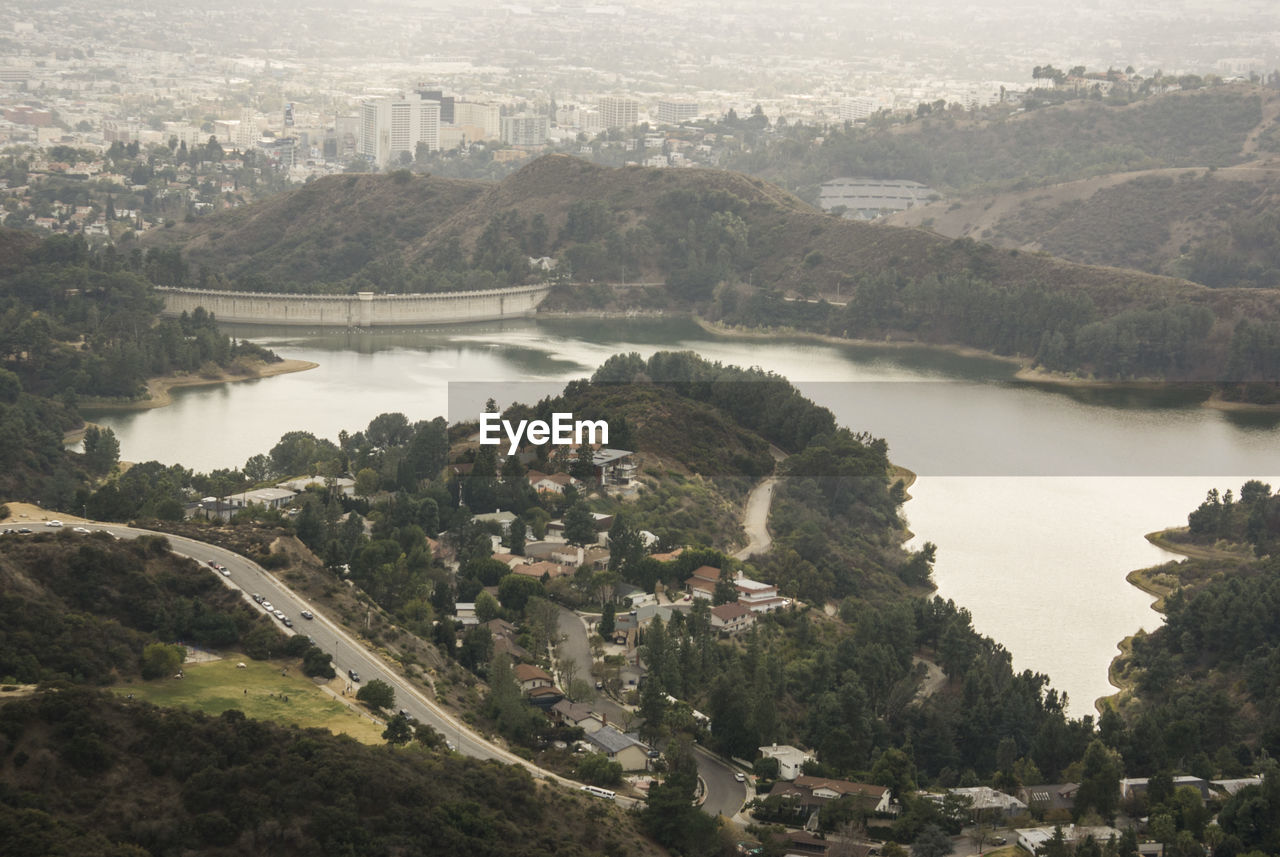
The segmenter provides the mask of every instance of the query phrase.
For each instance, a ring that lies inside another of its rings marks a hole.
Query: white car
[[[261,605],[263,609],[270,613],[274,612],[273,605],[268,601],[263,601]]]
[[[79,534],[88,534],[91,532],[87,527],[78,526],[73,528],[72,532]]]
[[[284,612],[278,609],[273,611],[276,618],[283,620],[285,616]]]
[[[59,528],[64,526],[62,522],[55,519],[46,522],[45,527],[55,527]]]

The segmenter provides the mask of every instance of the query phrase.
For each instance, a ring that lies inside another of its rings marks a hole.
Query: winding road
[[[431,701],[425,693],[395,671],[390,665],[341,627],[324,616],[319,609],[291,590],[274,575],[250,560],[228,549],[180,536],[111,524],[85,522],[86,527],[107,532],[123,539],[149,535],[166,537],[174,554],[193,559],[229,587],[240,591],[247,602],[256,610],[266,612],[252,598],[252,594],[260,594],[295,622],[295,629],[281,628],[284,633],[307,633],[320,648],[332,655],[335,668],[342,677],[354,669],[364,683],[376,677],[390,684],[396,692],[396,706],[440,732],[457,752],[471,757],[522,766],[536,777],[557,782],[570,788],[581,789],[581,784],[541,768],[489,741]],[[211,560],[226,567],[228,574],[223,576],[208,565]],[[635,805],[637,801],[619,796],[616,801],[623,806]],[[301,610],[309,610],[316,617],[309,621],[301,618]]]

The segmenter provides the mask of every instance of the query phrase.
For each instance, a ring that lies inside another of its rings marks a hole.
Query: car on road
[[[314,614],[306,610],[302,610],[299,615],[306,620],[314,620]]]
[[[360,678],[358,673],[352,669],[348,669],[348,676],[350,680],[355,683],[360,683]]]
[[[286,617],[281,620],[283,624],[287,627],[292,628],[294,624],[291,619],[286,616]]]
[[[272,613],[277,617],[275,618],[282,619],[286,617],[282,610],[276,609]]]
[[[734,777],[735,781],[740,782],[745,782],[745,775],[741,772],[735,772]]]
[[[45,522],[45,527],[52,527],[59,528],[64,526],[62,522],[56,519]]]
[[[81,526],[73,527],[73,532],[79,534],[89,534],[91,531],[87,528]]]
[[[228,569],[224,566],[220,566],[218,570],[224,577],[230,577],[230,573]]]
[[[990,842],[995,845],[1004,845],[1008,843],[1006,837],[1001,836],[997,836],[991,838]]]
[[[32,530],[28,527],[22,527],[15,531],[19,534],[31,534]]]
[[[264,610],[270,613],[274,611],[273,605],[268,601],[265,600],[260,603]]]
[[[255,593],[251,597],[254,602],[259,604],[263,604],[265,600],[263,596],[259,594]]]

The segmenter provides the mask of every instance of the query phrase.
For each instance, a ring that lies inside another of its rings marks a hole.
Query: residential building
[[[231,495],[221,498],[221,503],[228,508],[237,509],[252,505],[259,505],[273,509],[282,507],[292,500],[297,494],[293,491],[281,488],[263,488]]]
[[[659,123],[666,124],[677,124],[698,118],[698,104],[694,102],[674,100],[660,100],[657,105],[656,118]]]
[[[1042,814],[1053,811],[1064,810],[1071,810],[1074,805],[1075,796],[1079,788],[1079,784],[1071,783],[1060,784],[1025,786],[1018,790],[1017,796],[1032,812]]]
[[[554,704],[549,711],[549,716],[559,724],[565,726],[582,728],[587,735],[598,731],[606,725],[603,717],[591,710],[590,706],[583,703],[575,703],[565,699]]]
[[[630,98],[611,96],[607,96],[599,99],[597,106],[601,117],[601,124],[605,129],[634,127],[638,122],[638,102]]]
[[[876,99],[865,96],[840,99],[838,113],[841,121],[864,121],[880,109],[880,105]]]
[[[730,635],[734,635],[751,627],[755,622],[755,613],[749,608],[740,603],[735,602],[714,607],[710,611],[710,623],[713,630]]]
[[[789,798],[802,808],[815,811],[831,801],[847,796],[853,796],[864,801],[867,808],[876,813],[886,813],[890,811],[890,793],[887,787],[819,777],[800,775],[792,782],[781,781],[774,784],[769,796],[781,795]]]
[[[453,105],[453,123],[456,127],[477,129],[471,139],[484,140],[498,139],[500,133],[500,109],[495,105],[484,104],[475,102],[455,101]]]
[[[416,156],[418,144],[423,143],[431,151],[439,150],[440,102],[422,99],[416,92],[410,95],[367,100],[361,103],[359,153],[380,168],[395,166],[407,157],[410,161]]]
[[[594,476],[601,485],[625,487],[629,486],[636,473],[636,465],[633,459],[634,453],[628,450],[601,448],[593,453]]]
[[[949,788],[949,794],[970,798],[972,802],[969,807],[970,814],[974,814],[985,811],[998,813],[1008,816],[1020,814],[1027,810],[1027,805],[1017,798],[988,787]]]
[[[548,673],[540,668],[529,664],[517,664],[514,668],[515,678],[524,692],[528,693],[538,688],[549,687],[554,687],[554,681]]]
[[[791,745],[779,745],[775,743],[769,746],[758,747],[762,757],[777,759],[779,764],[779,774],[778,779],[792,781],[803,774],[803,764],[807,761],[813,761],[813,756]]]
[[[645,768],[647,763],[648,747],[636,738],[621,732],[612,726],[605,725],[586,735],[586,741],[613,761],[619,762],[624,770],[640,770]]]
[[[1072,845],[1092,836],[1097,843],[1104,844],[1113,836],[1118,841],[1122,835],[1121,831],[1108,827],[1088,827],[1069,824],[1061,827],[1066,844]],[[1056,825],[1043,827],[1016,829],[1018,845],[1028,850],[1031,854],[1035,854],[1055,836]]]
[[[515,146],[540,146],[546,144],[549,125],[548,119],[545,115],[523,114],[518,114],[511,116],[501,117],[501,130],[500,134],[502,142]]]

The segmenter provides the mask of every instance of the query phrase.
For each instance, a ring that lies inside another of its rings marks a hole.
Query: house
[[[603,753],[612,761],[618,762],[624,770],[640,770],[646,767],[648,755],[648,747],[637,739],[621,732],[612,726],[604,725],[599,729],[586,735],[586,741],[598,751]]]
[[[557,688],[553,686],[547,687],[536,687],[529,691],[526,696],[529,703],[536,707],[546,710],[552,707],[557,703],[564,699],[564,693]]]
[[[595,451],[593,455],[594,475],[599,484],[606,486],[615,486],[624,487],[629,486],[636,473],[636,466],[633,459],[634,453],[630,451],[624,450],[603,448]]]
[[[523,692],[528,693],[538,688],[554,687],[554,682],[550,674],[538,667],[528,664],[517,664],[514,668],[515,677]]]
[[[949,794],[971,798],[971,803],[968,811],[972,814],[986,811],[1001,814],[1005,816],[1016,815],[1026,811],[1027,805],[1019,799],[989,787],[969,787],[948,789]]]
[[[575,703],[563,698],[550,708],[548,714],[556,722],[563,726],[582,728],[588,734],[596,732],[606,725],[602,716],[591,710],[590,706],[583,703]]]
[[[577,486],[581,483],[566,473],[545,474],[535,470],[531,470],[526,473],[526,478],[533,489],[538,493],[553,494],[562,494],[569,485]]]
[[[770,746],[758,747],[762,757],[777,759],[779,764],[779,780],[794,780],[803,773],[803,763],[814,760],[812,756],[793,746],[774,743]]]
[[[517,633],[515,626],[503,619],[494,619],[485,623],[492,635],[495,653],[506,653],[514,662],[534,660],[533,656],[516,641]]]
[[[278,509],[290,502],[296,495],[294,491],[281,488],[264,488],[231,495],[221,498],[221,502],[232,509],[244,508],[250,505],[260,505],[270,509]]]
[[[1145,795],[1149,784],[1149,778],[1125,778],[1120,781],[1121,800],[1125,800],[1140,795]],[[1173,777],[1173,785],[1175,789],[1184,786],[1192,786],[1200,792],[1202,799],[1207,800],[1211,797],[1208,781],[1194,776],[1183,775]]]
[[[330,477],[310,476],[278,483],[277,487],[291,490],[298,493],[305,491],[309,487],[314,485],[326,489],[332,489],[346,496],[353,496],[355,491],[355,480],[347,477]]]
[[[495,512],[474,515],[473,520],[479,523],[487,523],[492,522],[498,524],[504,534],[509,532],[511,524],[517,517],[515,514],[509,511],[497,511]]]
[[[1066,783],[1067,784],[1024,786],[1018,790],[1017,797],[1034,813],[1042,814],[1057,810],[1069,810],[1073,808],[1076,794],[1080,784]]]
[[[470,627],[480,624],[476,614],[476,607],[474,602],[457,602],[455,605],[455,612],[457,620],[465,627]]]
[[[755,614],[752,610],[740,603],[731,603],[710,608],[710,622],[713,629],[729,635],[734,635],[743,631],[752,626],[755,621]]]
[[[573,570],[568,567],[554,562],[541,561],[537,562],[519,564],[512,567],[512,573],[541,580],[544,576],[550,579],[571,575]]]
[[[1224,793],[1228,795],[1234,795],[1242,789],[1251,786],[1260,786],[1264,780],[1260,775],[1251,777],[1230,779],[1216,780],[1211,781],[1210,785],[1216,790]]]
[[[1097,843],[1104,844],[1114,835],[1118,841],[1122,835],[1121,831],[1108,827],[1088,827],[1069,824],[1062,827],[1063,837],[1068,844],[1074,844],[1092,836]],[[1017,838],[1017,844],[1033,854],[1054,838],[1056,826],[1043,826],[1045,827],[1018,829],[1015,831]]]
[[[800,775],[793,782],[779,781],[773,786],[769,797],[779,795],[791,798],[801,807],[810,811],[816,811],[829,802],[848,796],[856,797],[875,813],[888,813],[890,809],[890,792],[886,787],[820,777]]]
[[[710,600],[714,597],[715,587],[720,578],[721,570],[710,566],[704,565],[694,570],[689,578],[684,581],[692,597]]]

